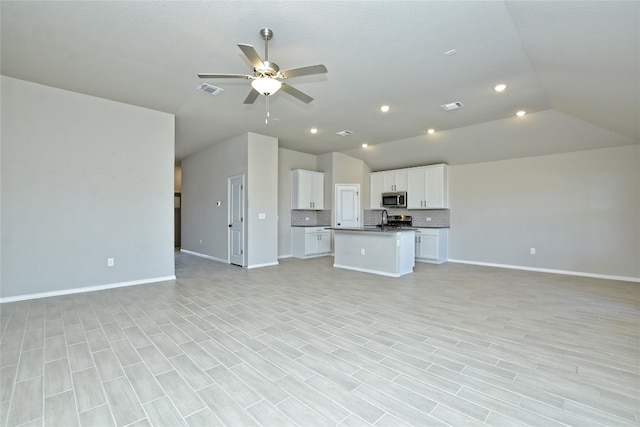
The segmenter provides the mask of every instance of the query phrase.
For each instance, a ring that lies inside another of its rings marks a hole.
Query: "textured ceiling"
[[[247,131],[278,137],[281,147],[316,154],[338,151],[364,159],[375,169],[404,166],[432,161],[447,161],[451,164],[640,143],[640,2],[579,1],[457,2],[318,1],[310,2],[201,2],[1,1],[1,70],[3,75],[176,114],[176,155],[178,159]],[[225,90],[216,97],[197,91],[197,73],[251,73],[251,66],[236,44],[253,44],[262,57],[264,45],[258,30],[269,26],[275,34],[269,45],[269,58],[283,69],[323,63],[328,69],[328,74],[293,78],[286,82],[316,99],[307,105],[280,91],[270,98],[271,122],[265,125],[265,98],[260,96],[254,105],[242,104],[250,88],[248,80],[205,80]],[[527,109],[526,123],[546,129],[540,135],[568,133],[562,144],[509,144],[519,137],[514,111]],[[458,111],[444,112],[439,105],[459,100],[466,106]],[[501,81],[510,85],[504,94],[493,92],[493,86]],[[347,129],[355,134],[339,138],[335,132]],[[392,111],[383,115],[377,108],[387,103]],[[416,137],[430,144],[416,149]],[[427,128],[436,128],[436,135],[425,136]],[[311,126],[320,129],[316,136],[309,133]],[[359,148],[364,141],[371,146],[365,150]],[[455,56],[443,53],[456,48]]]

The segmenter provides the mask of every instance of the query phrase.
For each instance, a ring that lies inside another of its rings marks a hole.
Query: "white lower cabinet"
[[[307,258],[328,255],[331,253],[331,231],[326,229],[323,227],[292,227],[291,235],[292,237],[292,256],[298,258]]]
[[[435,263],[439,264],[447,261],[448,255],[448,229],[444,228],[434,229],[422,228],[415,231],[415,255],[416,261]]]

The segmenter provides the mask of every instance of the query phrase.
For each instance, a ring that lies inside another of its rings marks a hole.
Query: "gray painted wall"
[[[636,278],[640,278],[640,145],[456,166],[450,168],[450,201],[451,223],[449,253],[450,259]],[[529,254],[532,247],[536,248],[536,255]]]
[[[271,137],[250,133],[248,137],[248,164],[247,191],[247,231],[246,235],[248,263],[248,267],[277,264],[278,252],[278,139]],[[259,218],[262,213],[265,219]]]
[[[187,250],[210,256],[221,261],[228,262],[228,219],[227,178],[233,176],[247,174],[248,142],[248,134],[243,134],[224,143],[211,147],[182,160],[181,164],[182,178],[182,244],[181,248]],[[217,206],[216,201],[220,201],[221,205]]]
[[[1,278],[0,297],[7,298],[36,294],[73,292],[82,288],[164,279],[174,276],[173,239],[174,121],[172,115],[1,76],[1,109],[1,189]],[[108,257],[116,259],[113,267],[106,266]]]
[[[277,240],[278,158],[277,139],[251,133],[247,133],[206,149],[182,160],[182,249],[205,255],[224,262],[228,262],[228,177],[245,174],[245,207],[247,214],[245,218],[245,262],[248,267],[277,263]],[[258,220],[258,213],[265,213],[265,220]],[[220,200],[220,207],[215,203]]]

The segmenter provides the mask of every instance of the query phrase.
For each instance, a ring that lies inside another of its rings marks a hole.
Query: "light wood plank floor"
[[[397,279],[331,268],[332,257],[307,260],[283,259],[278,266],[247,270],[177,252],[175,281],[1,305],[0,388],[0,425],[95,426],[179,426],[286,426],[365,425],[388,426],[521,426],[638,426],[640,414],[640,284],[453,264],[417,264],[414,274]]]

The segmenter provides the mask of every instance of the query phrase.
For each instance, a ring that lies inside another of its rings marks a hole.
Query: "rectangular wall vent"
[[[464,105],[460,102],[454,102],[452,103],[441,105],[441,108],[446,111],[449,111],[457,109],[464,107]]]
[[[343,130],[336,133],[336,134],[344,137],[347,136],[352,135],[353,133],[352,131],[348,130]]]
[[[217,95],[223,91],[223,89],[206,83],[202,83],[204,84],[199,85],[197,89],[215,96],[216,95]]]

